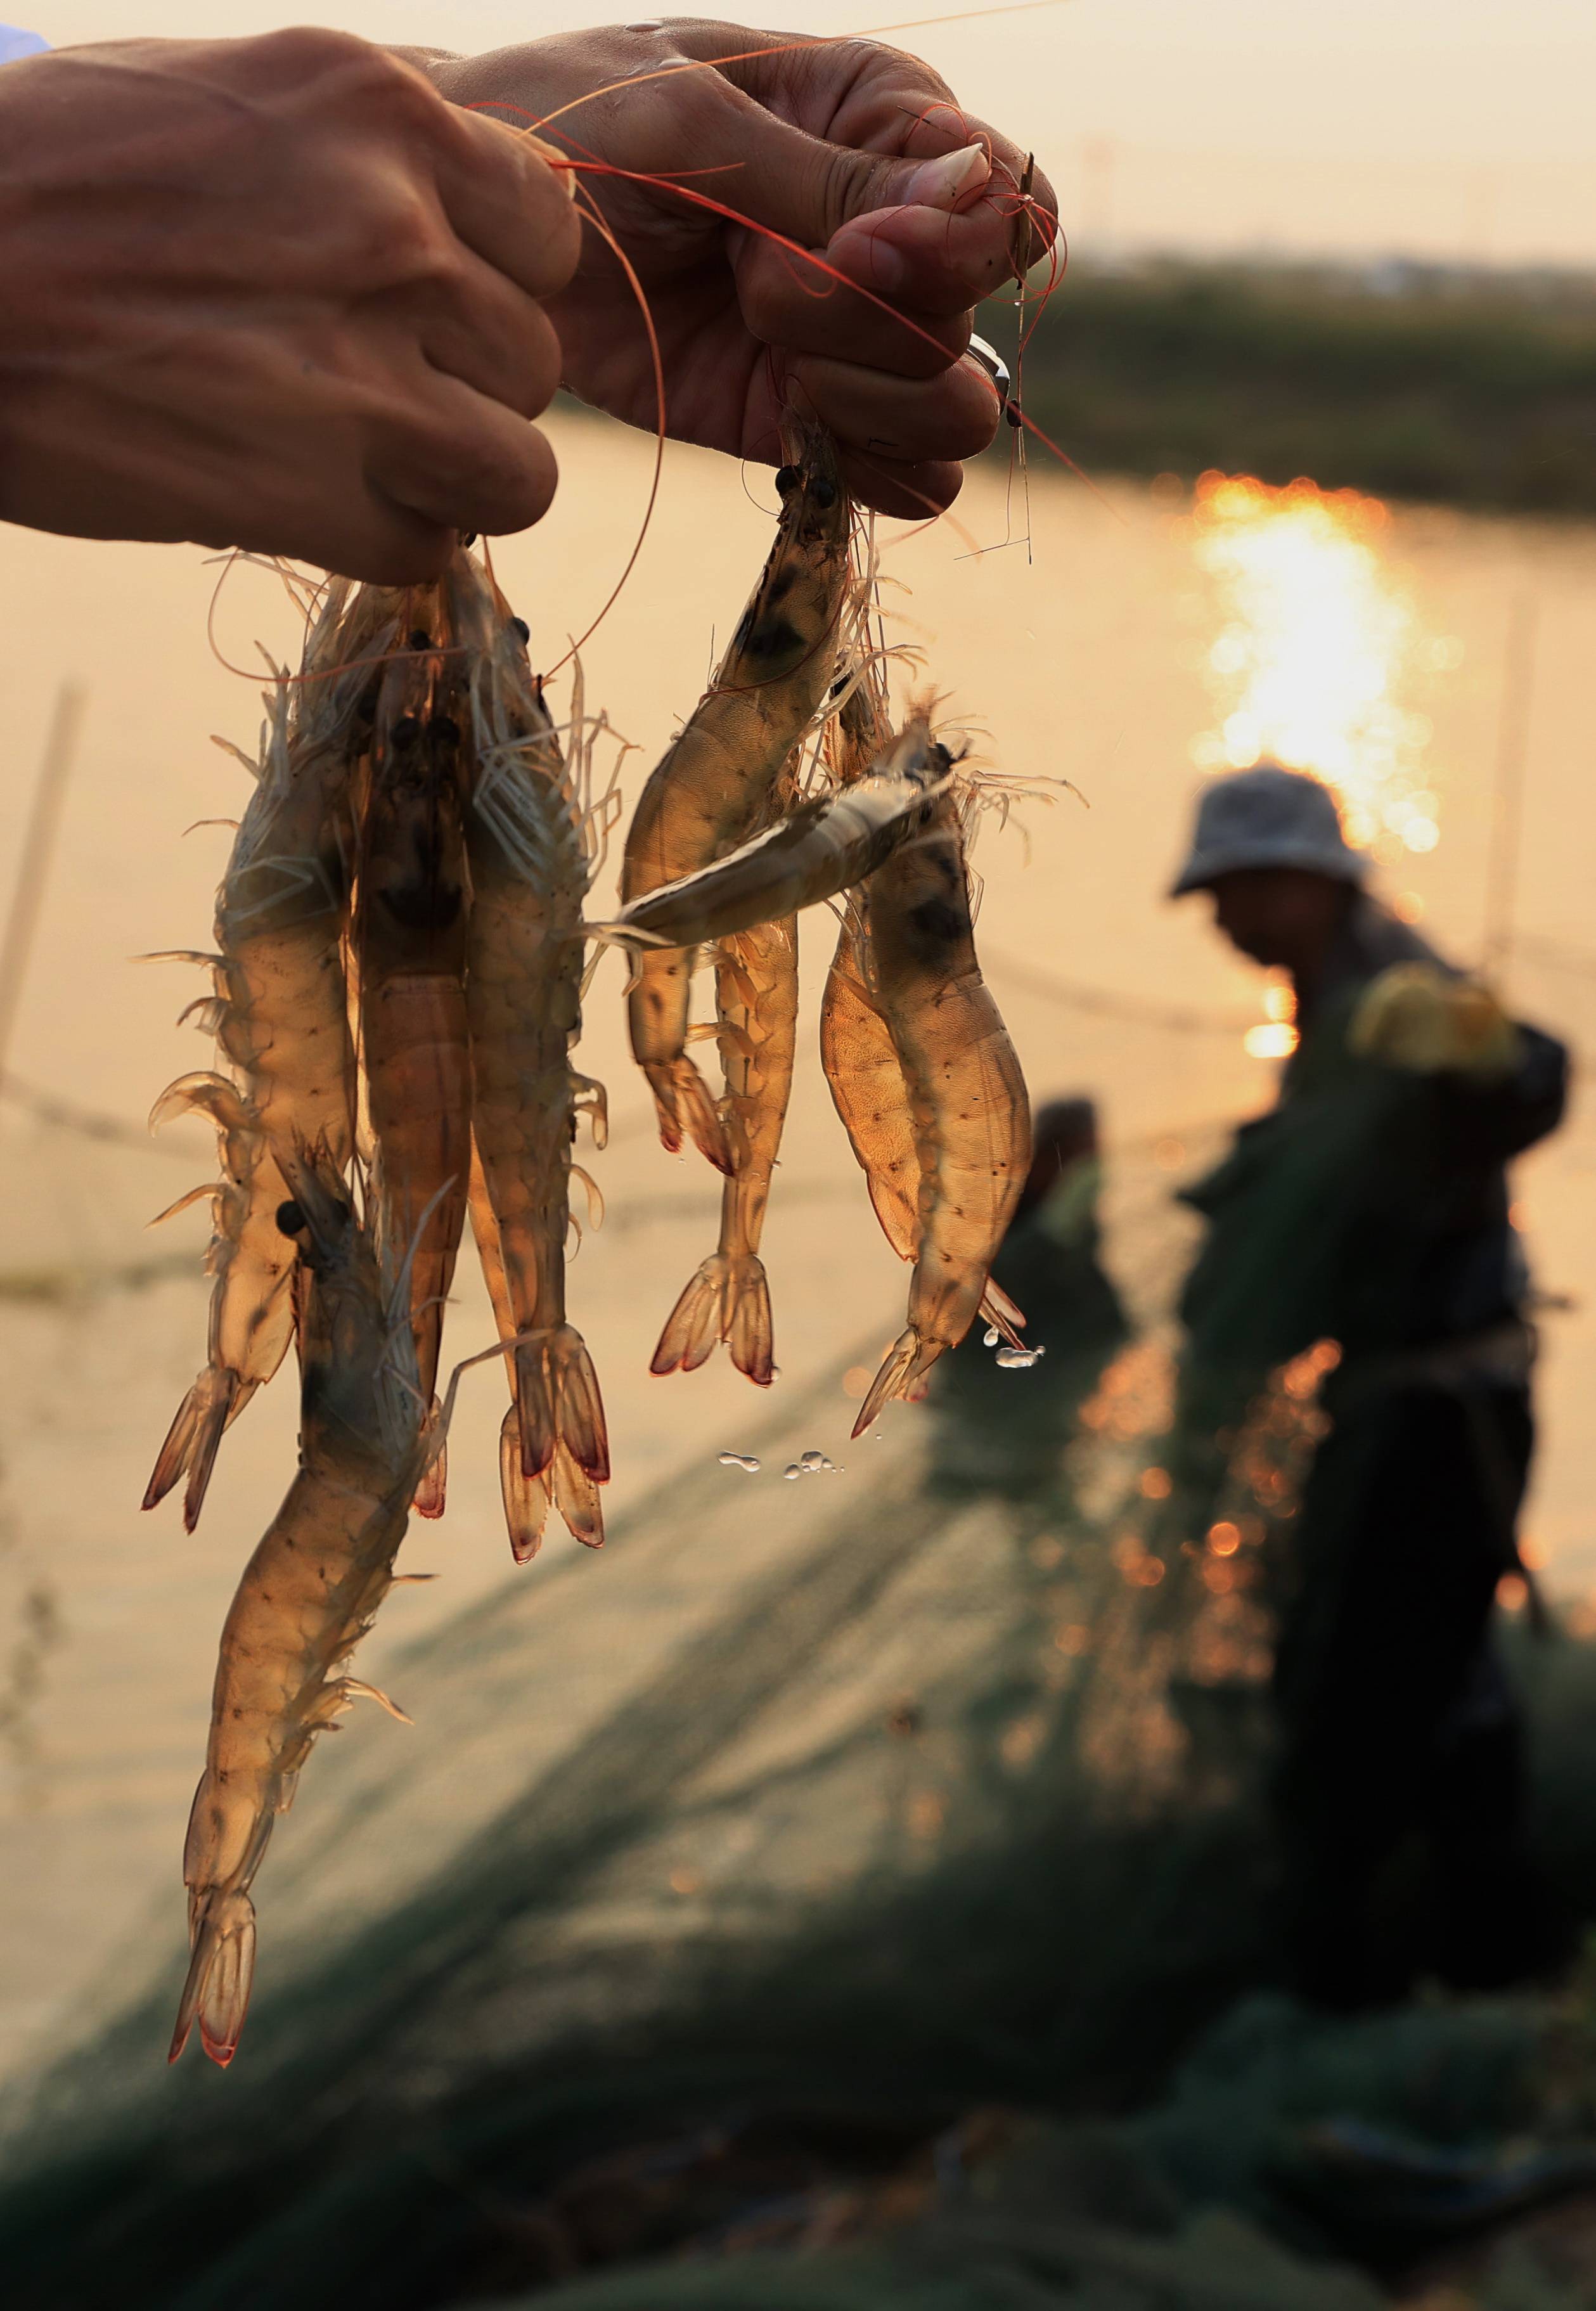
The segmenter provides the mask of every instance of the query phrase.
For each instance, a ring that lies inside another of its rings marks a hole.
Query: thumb
[[[979,142],[934,157],[918,159],[863,152],[808,135],[728,86],[718,121],[719,196],[757,227],[767,227],[807,252],[823,252],[828,268],[900,307],[943,319],[964,314],[1013,271],[1013,224],[1003,202],[986,196],[994,175],[989,150]],[[765,321],[759,333],[780,344],[787,335],[782,320],[792,320],[802,341],[801,310],[824,284],[821,274],[794,282],[791,259],[755,231],[747,235],[737,266],[740,295]],[[927,360],[914,342],[896,344],[892,364],[920,371]],[[957,356],[958,342],[929,362],[933,370]]]
[[[980,142],[925,160],[860,151],[819,138],[783,121],[757,102],[728,87],[725,158],[737,164],[730,202],[750,218],[807,249],[826,247],[844,226],[876,211],[910,207],[951,214],[962,213],[985,191],[991,176],[990,154]]]

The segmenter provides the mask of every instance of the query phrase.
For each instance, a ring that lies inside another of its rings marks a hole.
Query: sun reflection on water
[[[1220,624],[1208,651],[1207,671],[1220,724],[1198,737],[1191,751],[1199,768],[1218,773],[1270,759],[1319,776],[1336,794],[1348,839],[1387,859],[1432,850],[1439,839],[1439,798],[1423,767],[1432,724],[1410,702],[1416,677],[1456,665],[1461,646],[1421,636],[1410,593],[1391,563],[1387,544],[1391,514],[1382,501],[1347,490],[1327,492],[1304,478],[1278,488],[1250,476],[1208,473],[1198,482],[1192,515],[1194,554],[1218,597]]]

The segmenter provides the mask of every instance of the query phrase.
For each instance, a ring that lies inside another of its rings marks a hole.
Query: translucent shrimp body
[[[710,865],[630,903],[611,923],[589,928],[607,937],[673,946],[691,946],[770,923],[830,899],[870,875],[921,821],[929,790],[948,771],[947,759],[920,723],[887,751],[874,773],[839,792],[815,797]]]
[[[862,1434],[890,1399],[912,1395],[938,1356],[964,1338],[988,1293],[989,1270],[1020,1192],[1030,1161],[1030,1110],[1018,1061],[975,958],[959,799],[947,791],[930,806],[929,827],[889,859],[854,899],[855,918],[833,968],[824,1024],[829,1079],[889,1241],[914,1258],[906,1329],[886,1357],[864,1401],[853,1434]],[[899,1073],[899,1121],[885,1054],[888,1040]],[[912,1239],[904,1221],[912,1193]]]
[[[789,757],[826,696],[833,671],[837,631],[848,592],[850,512],[829,438],[815,432],[806,437],[801,461],[777,475],[784,500],[776,538],[763,572],[708,692],[649,779],[626,837],[622,899],[629,906],[660,885],[693,873],[742,842],[765,816]],[[674,1151],[686,1130],[712,1164],[729,1173],[733,1161],[721,1120],[686,1050],[692,957],[690,952],[654,950],[641,956],[628,1003],[632,1049],[653,1091],[662,1140]]]
[[[472,887],[467,989],[476,1167],[472,1189],[474,1225],[502,1338],[523,1336],[510,1360],[514,1397],[501,1440],[501,1476],[513,1552],[523,1561],[538,1545],[551,1493],[571,1533],[593,1546],[604,1539],[598,1487],[609,1476],[608,1440],[597,1378],[584,1341],[566,1320],[565,1261],[572,1144],[580,1100],[595,1103],[596,1129],[602,1124],[602,1093],[572,1072],[569,1052],[580,1027],[581,911],[590,873],[580,779],[571,774],[530,673],[523,635],[475,565],[460,555],[449,576],[456,621],[474,667],[470,710],[473,770],[466,826]],[[580,687],[573,705],[571,755],[581,759]]]
[[[236,2050],[250,1993],[256,1923],[250,1890],[277,1815],[287,1809],[315,1736],[368,1687],[339,1673],[391,1583],[392,1566],[428,1451],[408,1314],[408,1278],[393,1275],[356,1219],[341,1179],[326,1165],[289,1165],[293,1200],[283,1206],[284,1242],[304,1264],[300,1467],[282,1507],[249,1563],[223,1626],[205,1769],[193,1802],[184,1856],[192,1952],[170,2054],[178,2058],[197,2018],[206,2054],[225,2067]]]
[[[723,1183],[720,1242],[685,1289],[663,1330],[650,1367],[656,1374],[698,1368],[720,1341],[728,1345],[734,1365],[757,1384],[768,1387],[774,1374],[772,1320],[767,1279],[758,1251],[791,1086],[798,1013],[797,922],[791,916],[721,940],[716,951],[717,1000],[727,1091],[722,1108],[736,1169]]]
[[[186,1473],[185,1525],[196,1524],[222,1432],[281,1363],[294,1329],[289,1288],[293,1253],[275,1227],[275,1214],[286,1194],[281,1164],[294,1147],[319,1143],[340,1169],[351,1155],[353,1067],[340,944],[348,884],[353,771],[363,742],[377,678],[369,660],[392,639],[395,597],[335,580],[310,632],[303,666],[317,679],[278,687],[269,716],[257,788],[242,818],[216,904],[217,954],[208,958],[217,993],[197,1007],[237,1073],[238,1084],[209,1072],[180,1077],[155,1103],[153,1125],[195,1108],[210,1114],[218,1129],[222,1182],[212,1193],[215,1225],[206,1268],[214,1278],[206,1365],[189,1391],[162,1445],[143,1503],[152,1508]]]
[[[470,1159],[470,1084],[465,981],[467,954],[466,865],[460,758],[464,700],[455,658],[428,652],[427,641],[442,641],[443,610],[435,589],[413,598],[412,651],[386,668],[377,712],[359,848],[353,943],[358,964],[360,1037],[371,1132],[379,1153],[373,1185],[383,1241],[411,1256],[412,1310],[421,1385],[429,1400],[437,1381],[445,1298],[451,1284],[467,1208]],[[442,1511],[440,1469],[418,1505],[429,1515]]]

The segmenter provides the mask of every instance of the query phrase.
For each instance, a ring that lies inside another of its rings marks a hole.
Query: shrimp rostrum
[[[802,438],[799,458],[776,475],[783,502],[776,538],[760,580],[707,692],[647,781],[627,833],[622,896],[629,907],[659,886],[693,874],[741,842],[771,816],[789,756],[829,694],[849,587],[851,514],[830,437],[811,428]],[[685,1129],[718,1169],[730,1173],[735,1163],[722,1120],[686,1049],[693,954],[685,948],[654,948],[640,956],[627,1005],[632,1048],[653,1093],[662,1141],[674,1152]]]
[[[393,1562],[432,1442],[416,1366],[405,1264],[395,1272],[358,1218],[342,1176],[320,1152],[286,1164],[289,1195],[275,1216],[281,1234],[301,1264],[301,1416],[299,1469],[282,1506],[247,1565],[222,1630],[205,1766],[193,1802],[185,1854],[192,1955],[170,2052],[178,2058],[197,2018],[205,2053],[224,2066],[236,2050],[250,1993],[256,1921],[250,1890],[277,1815],[287,1809],[314,1738],[369,1687],[341,1672],[391,1584]]]

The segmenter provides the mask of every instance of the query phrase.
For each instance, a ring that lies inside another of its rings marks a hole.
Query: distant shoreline
[[[1089,471],[1194,477],[1208,468],[1250,473],[1278,484],[1305,475],[1326,488],[1349,487],[1384,497],[1548,516],[1596,516],[1596,280],[1583,275],[1464,274],[1397,265],[1362,270],[1165,262],[1121,271],[1071,269],[1037,320],[1024,364],[1024,407],[1035,423]],[[1013,303],[993,300],[978,324],[1011,361],[1016,331]],[[1006,456],[1013,435],[1003,428],[995,450]]]

